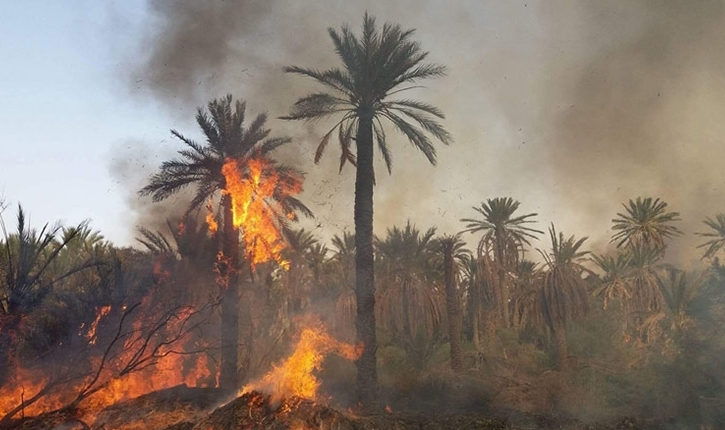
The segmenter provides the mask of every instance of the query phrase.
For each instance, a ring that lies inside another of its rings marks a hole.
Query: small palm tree
[[[511,306],[511,314],[513,323],[515,327],[525,327],[528,325],[537,325],[540,319],[538,309],[538,299],[541,273],[537,263],[529,260],[521,260],[518,264],[515,273],[515,279],[513,283]]]
[[[617,213],[618,217],[612,220],[614,233],[611,242],[617,242],[617,247],[639,245],[664,249],[666,240],[683,233],[672,224],[680,220],[678,212],[667,212],[668,204],[658,198],[654,199],[650,197],[645,198],[637,197],[634,201],[630,199],[628,203],[623,205],[625,212]]]
[[[603,301],[603,309],[607,308],[609,302],[613,299],[621,298],[625,306],[632,297],[629,282],[630,263],[632,259],[631,253],[627,252],[618,252],[613,255],[592,255],[592,261],[605,273],[599,284],[593,291],[593,295],[597,297],[601,297]]]
[[[423,366],[430,354],[444,322],[444,294],[437,281],[439,276],[434,259],[433,246],[434,228],[422,232],[408,222],[405,228],[395,227],[388,229],[385,239],[376,239],[376,244],[379,272],[378,316],[382,325],[390,330],[406,351],[410,359],[418,366]]]
[[[674,341],[679,340],[685,330],[694,325],[694,316],[690,308],[693,302],[697,297],[708,276],[707,271],[689,273],[671,268],[665,271],[665,276],[657,276],[657,284],[664,298],[664,305],[661,311],[650,316],[643,325],[642,330],[648,338],[654,338],[658,333],[662,336],[672,335]]]
[[[725,213],[721,213],[716,215],[715,219],[707,218],[702,222],[710,228],[709,231],[702,233],[695,233],[698,235],[708,239],[706,242],[698,246],[698,248],[706,248],[705,252],[702,258],[712,258],[721,250],[725,247]]]
[[[92,254],[86,258],[62,258],[65,250],[93,234],[87,227],[87,222],[72,228],[63,228],[59,225],[53,226],[45,225],[38,231],[30,227],[23,209],[18,204],[16,231],[12,234],[7,228],[4,220],[0,216],[0,227],[3,233],[3,238],[0,242],[0,387],[4,383],[12,368],[10,361],[18,339],[22,337],[19,332],[23,318],[40,307],[46,297],[51,294],[59,283],[73,275],[104,264]]]
[[[580,250],[587,237],[576,240],[574,236],[565,239],[563,232],[557,233],[553,224],[549,230],[552,247],[550,252],[539,250],[546,263],[546,271],[542,278],[542,287],[540,291],[540,309],[544,321],[555,340],[557,355],[557,363],[559,368],[565,368],[568,351],[566,335],[567,325],[573,320],[583,316],[588,312],[588,297],[586,283],[582,276],[587,270],[582,266],[589,252]]]
[[[234,103],[231,94],[226,97],[209,101],[206,112],[200,107],[197,112],[196,120],[207,141],[203,145],[174,130],[170,132],[189,148],[177,151],[180,157],[163,163],[159,172],[151,176],[149,184],[139,191],[141,196],[151,195],[154,201],[161,201],[189,186],[196,186],[196,191],[189,205],[188,211],[196,209],[227,187],[225,176],[222,172],[223,167],[229,160],[236,161],[240,169],[245,169],[253,158],[265,160],[265,176],[274,175],[278,177],[280,186],[301,183],[302,174],[294,169],[277,164],[270,156],[274,150],[291,141],[289,137],[277,137],[269,138],[270,130],[265,128],[266,114],[260,114],[246,128],[244,124],[246,117],[246,104],[240,100]],[[220,265],[225,281],[222,304],[222,359],[220,380],[224,390],[232,391],[238,389],[238,366],[237,353],[239,312],[238,308],[239,292],[240,253],[239,232],[233,222],[232,196],[224,193],[222,200],[224,226],[222,240],[224,263]],[[309,210],[297,199],[285,193],[275,191],[272,196],[282,208],[278,222],[285,223],[284,215],[293,214],[298,211],[310,216]]]
[[[292,66],[285,68],[287,72],[309,77],[323,85],[329,91],[313,93],[298,100],[285,119],[310,121],[327,118],[337,114],[340,118],[321,140],[315,155],[316,163],[320,159],[335,130],[341,147],[340,170],[347,161],[356,166],[354,217],[355,223],[356,255],[357,334],[365,349],[356,364],[358,369],[357,385],[359,397],[363,405],[370,406],[375,403],[377,387],[375,309],[375,290],[373,244],[374,143],[376,142],[389,172],[392,168],[392,158],[383,121],[389,122],[435,165],[436,151],[428,134],[447,145],[452,141],[451,136],[437,121],[445,116],[434,106],[411,99],[390,97],[413,88],[421,80],[443,76],[446,69],[442,66],[424,63],[428,53],[422,50],[419,43],[412,41],[413,30],[403,30],[399,25],[387,24],[378,29],[374,18],[365,13],[362,34],[358,37],[345,25],[339,32],[331,28],[328,31],[343,67],[320,70]],[[356,154],[351,148],[354,141]]]
[[[483,234],[479,242],[479,258],[484,254],[484,250],[491,249],[498,276],[495,293],[500,317],[499,325],[506,327],[511,324],[509,316],[509,292],[506,283],[507,274],[514,270],[522,254],[524,245],[530,245],[530,241],[537,238],[536,234],[542,234],[542,232],[527,225],[535,222],[536,213],[514,216],[515,211],[520,207],[520,202],[509,197],[489,199],[481,204],[481,208],[472,208],[482,216],[478,219],[467,218],[460,220],[466,224],[464,231],[472,233],[482,232]]]

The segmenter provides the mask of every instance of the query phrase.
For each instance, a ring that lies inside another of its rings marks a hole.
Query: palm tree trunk
[[[238,230],[233,223],[232,198],[226,194],[223,198],[224,221],[223,254],[227,262],[222,276],[226,281],[226,285],[222,285],[221,318],[221,358],[220,387],[222,391],[231,393],[236,391],[239,387],[238,371],[239,303],[240,299],[239,278],[239,241]]]
[[[361,356],[356,362],[357,370],[357,388],[359,400],[365,408],[372,409],[377,396],[376,341],[374,268],[373,245],[373,188],[374,184],[372,118],[372,111],[361,112],[356,136],[357,160],[354,212],[356,252],[355,256],[357,313],[356,322],[357,341],[362,343],[363,349]]]
[[[506,284],[506,272],[504,262],[504,244],[502,240],[497,237],[496,242],[496,261],[498,280],[497,278],[498,283],[497,287],[499,292],[501,319],[501,328],[507,328],[510,326],[509,309],[509,293]]]
[[[455,283],[454,263],[452,254],[453,250],[452,244],[444,244],[444,279],[446,292],[449,333],[449,338],[451,361],[451,367],[454,372],[460,372],[463,366],[462,361],[461,338],[462,324],[460,303]]]
[[[567,366],[568,347],[565,328],[562,326],[555,329],[553,334],[556,348],[556,365],[559,370],[565,370]]]

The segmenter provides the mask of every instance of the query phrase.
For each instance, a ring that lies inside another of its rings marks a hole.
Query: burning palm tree
[[[189,147],[179,151],[180,158],[164,162],[159,172],[152,176],[148,185],[140,190],[140,196],[151,195],[154,201],[164,200],[187,186],[196,185],[196,191],[189,205],[189,211],[196,209],[211,199],[217,192],[222,192],[223,230],[222,260],[220,266],[223,288],[222,313],[222,360],[220,381],[224,390],[237,390],[238,384],[237,341],[238,343],[240,250],[239,231],[241,226],[248,260],[262,245],[265,252],[279,252],[279,246],[254,230],[264,225],[275,230],[271,234],[279,234],[279,228],[274,226],[296,218],[295,210],[309,215],[309,210],[292,195],[301,190],[302,174],[292,168],[278,164],[269,157],[274,150],[291,141],[288,137],[268,137],[271,131],[265,128],[266,114],[260,114],[245,128],[246,104],[241,101],[232,102],[232,95],[210,101],[205,112],[201,107],[197,110],[196,120],[207,142],[201,144],[172,129],[172,134]],[[267,214],[263,224],[257,219],[245,222],[253,207]]]
[[[365,13],[361,37],[356,36],[346,25],[339,32],[331,28],[328,30],[343,67],[323,71],[293,66],[285,68],[287,72],[309,77],[324,85],[330,91],[313,93],[298,100],[286,119],[312,121],[340,114],[341,118],[324,136],[314,156],[318,162],[336,129],[341,149],[340,170],[347,161],[356,166],[355,201],[354,212],[356,247],[356,288],[357,310],[356,325],[358,340],[366,346],[357,364],[358,373],[357,380],[359,399],[366,405],[373,405],[377,389],[374,261],[373,252],[373,190],[375,181],[373,163],[374,145],[376,141],[389,173],[392,168],[392,158],[382,120],[387,120],[435,165],[436,151],[428,133],[446,145],[452,141],[451,136],[436,120],[444,117],[443,113],[432,105],[409,99],[391,99],[393,95],[413,89],[417,81],[443,76],[446,70],[443,66],[424,63],[428,53],[422,50],[419,43],[412,41],[413,30],[404,30],[398,25],[386,24],[379,30],[374,18]],[[356,148],[356,155],[351,148],[354,141]]]

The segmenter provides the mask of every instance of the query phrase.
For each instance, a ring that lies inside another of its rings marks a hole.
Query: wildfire
[[[299,193],[302,189],[301,181],[297,178],[289,176],[282,178],[264,158],[250,158],[242,166],[235,160],[229,158],[221,169],[226,181],[226,188],[223,192],[232,198],[233,223],[236,228],[241,228],[244,244],[251,266],[274,260],[286,269],[289,265],[281,256],[285,244],[280,229],[279,218],[294,216],[294,214],[286,213],[279,203],[280,199]]]
[[[118,355],[109,356],[95,355],[88,357],[88,364],[76,363],[78,374],[72,368],[45,366],[26,368],[17,361],[9,379],[0,388],[0,419],[18,407],[21,403],[38,395],[42,395],[39,400],[22,408],[17,416],[32,416],[57,409],[68,404],[94,377],[98,370],[100,389],[78,404],[85,420],[93,419],[95,413],[112,404],[131,399],[158,390],[184,384],[191,387],[196,386],[214,385],[213,367],[205,354],[190,355],[175,353],[178,347],[183,351],[183,346],[165,345],[162,341],[155,353],[156,357],[150,366],[140,366],[138,371],[125,373],[121,370],[135,359],[142,356],[147,347],[149,338],[144,326],[154,323],[154,310],[151,306],[152,298],[148,295],[143,301],[130,328],[123,330],[128,333]],[[111,316],[111,306],[101,306],[87,332],[78,334],[90,346],[88,351],[100,351],[93,346],[104,341],[100,326]],[[181,331],[194,311],[189,307],[176,311],[165,326],[165,330],[172,335]],[[71,376],[66,382],[59,381],[57,377],[64,374]]]
[[[315,401],[319,399],[317,390],[320,384],[313,371],[319,371],[326,355],[334,352],[349,360],[354,360],[358,358],[362,351],[360,347],[335,340],[323,328],[306,328],[302,332],[292,355],[273,367],[266,375],[259,380],[243,387],[242,394],[253,390],[268,393],[275,399],[288,398],[294,396]]]

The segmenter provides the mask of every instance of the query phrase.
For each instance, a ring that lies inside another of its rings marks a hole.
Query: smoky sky
[[[433,167],[400,136],[393,137],[393,172],[390,176],[378,163],[375,208],[375,233],[410,219],[421,228],[436,225],[442,233],[461,230],[460,218],[474,216],[471,207],[490,197],[510,196],[522,202],[521,212],[538,212],[541,230],[552,221],[567,234],[587,235],[593,248],[601,251],[609,238],[611,221],[626,199],[641,196],[661,197],[682,214],[685,236],[675,242],[681,261],[694,259],[702,218],[725,211],[725,188],[723,140],[725,133],[725,15],[720,0],[658,1],[650,0],[576,1],[419,1],[361,2],[315,1],[150,0],[148,28],[134,57],[126,59],[123,77],[138,98],[159,103],[183,121],[180,132],[200,137],[193,121],[194,108],[227,93],[247,100],[250,113],[268,112],[273,134],[293,136],[295,142],[278,156],[308,173],[303,198],[318,217],[306,225],[325,236],[351,228],[354,173],[349,167],[337,174],[338,149],[331,144],[320,165],[312,163],[317,142],[334,122],[294,123],[278,120],[299,97],[318,87],[303,78],[282,73],[286,64],[322,68],[339,64],[326,30],[347,23],[358,32],[364,12],[417,31],[414,36],[430,54],[429,60],[448,66],[448,76],[427,82],[411,96],[435,104],[446,113],[445,125],[456,140],[450,147],[438,146],[438,167]]]

